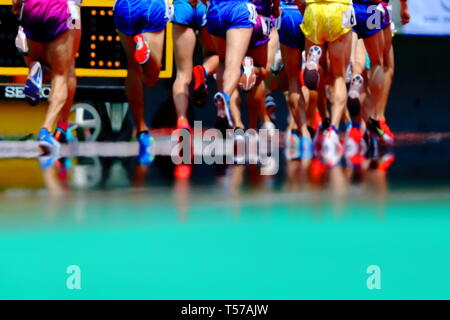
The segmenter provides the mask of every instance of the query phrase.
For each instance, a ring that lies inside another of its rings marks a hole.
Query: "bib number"
[[[258,16],[255,5],[251,4],[252,3],[247,3],[247,7],[249,11],[250,15],[249,16],[249,21],[251,21],[254,25],[256,24],[256,20]]]
[[[67,24],[68,28],[72,30],[75,29],[81,29],[81,22],[80,9],[76,2],[72,0],[68,0],[67,3],[68,8],[68,12],[70,15],[69,20],[68,18]]]
[[[343,27],[346,28],[351,28],[355,26],[356,24],[356,18],[355,14],[354,9],[352,6],[351,8],[343,12]]]
[[[261,17],[262,29],[264,36],[269,36],[271,32],[272,28],[272,23],[271,18],[265,17]]]

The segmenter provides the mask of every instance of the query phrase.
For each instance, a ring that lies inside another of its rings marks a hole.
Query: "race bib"
[[[80,10],[79,7],[75,1],[70,0],[70,1],[67,2],[69,12],[72,20],[76,20],[77,21],[81,20],[80,14]]]
[[[356,25],[356,18],[355,14],[354,9],[355,8],[351,7],[349,9],[343,12],[343,27],[346,28],[351,28]]]
[[[254,25],[256,24],[256,20],[258,16],[257,11],[255,5],[251,4],[252,3],[247,3],[247,7],[249,11],[250,15],[249,16],[249,21],[251,21]]]
[[[262,29],[263,33],[265,36],[269,36],[271,32],[272,28],[272,22],[271,18],[267,17],[261,17]]]

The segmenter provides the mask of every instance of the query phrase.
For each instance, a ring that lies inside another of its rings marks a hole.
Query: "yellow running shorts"
[[[348,4],[327,2],[307,4],[304,15],[304,19],[301,28],[306,38],[315,44],[320,45],[326,42],[333,42],[343,35],[351,31],[356,22],[355,12],[352,5]]]

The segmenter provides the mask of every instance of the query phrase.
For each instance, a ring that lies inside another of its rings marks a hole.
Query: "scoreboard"
[[[90,77],[97,78],[106,77],[121,78],[127,76],[126,59],[125,54],[121,45],[119,37],[115,28],[112,9],[114,4],[114,0],[84,0],[81,9],[82,37],[79,51],[76,61],[76,73],[78,77]],[[14,40],[17,33],[18,24],[17,17],[12,14],[11,9],[12,0],[0,0],[0,76],[19,76],[28,74],[28,69],[25,65],[24,60],[20,55],[16,49]],[[166,31],[165,45],[160,76],[160,78],[171,78],[173,71],[173,58],[172,25],[168,23]]]

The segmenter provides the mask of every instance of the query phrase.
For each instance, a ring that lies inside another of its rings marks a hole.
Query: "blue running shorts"
[[[165,29],[168,19],[168,4],[167,0],[116,0],[114,7],[114,19],[116,27],[119,31],[129,36],[133,36],[138,34],[156,32]]]
[[[303,22],[303,18],[300,12],[297,8],[283,8],[281,12],[281,16],[277,19],[276,26],[278,30],[279,38],[280,43],[292,48],[299,49],[303,50],[305,46],[305,38],[300,26]]]
[[[253,28],[256,22],[257,14],[256,8],[250,1],[244,0],[210,0],[210,5],[207,12],[208,32],[214,35],[226,39],[226,32],[231,29],[242,28]]]
[[[193,29],[197,30],[205,26],[207,21],[206,18],[206,6],[200,1],[195,8],[192,7],[188,0],[174,0],[173,5],[173,15],[171,19],[172,22],[181,25],[189,27]]]

